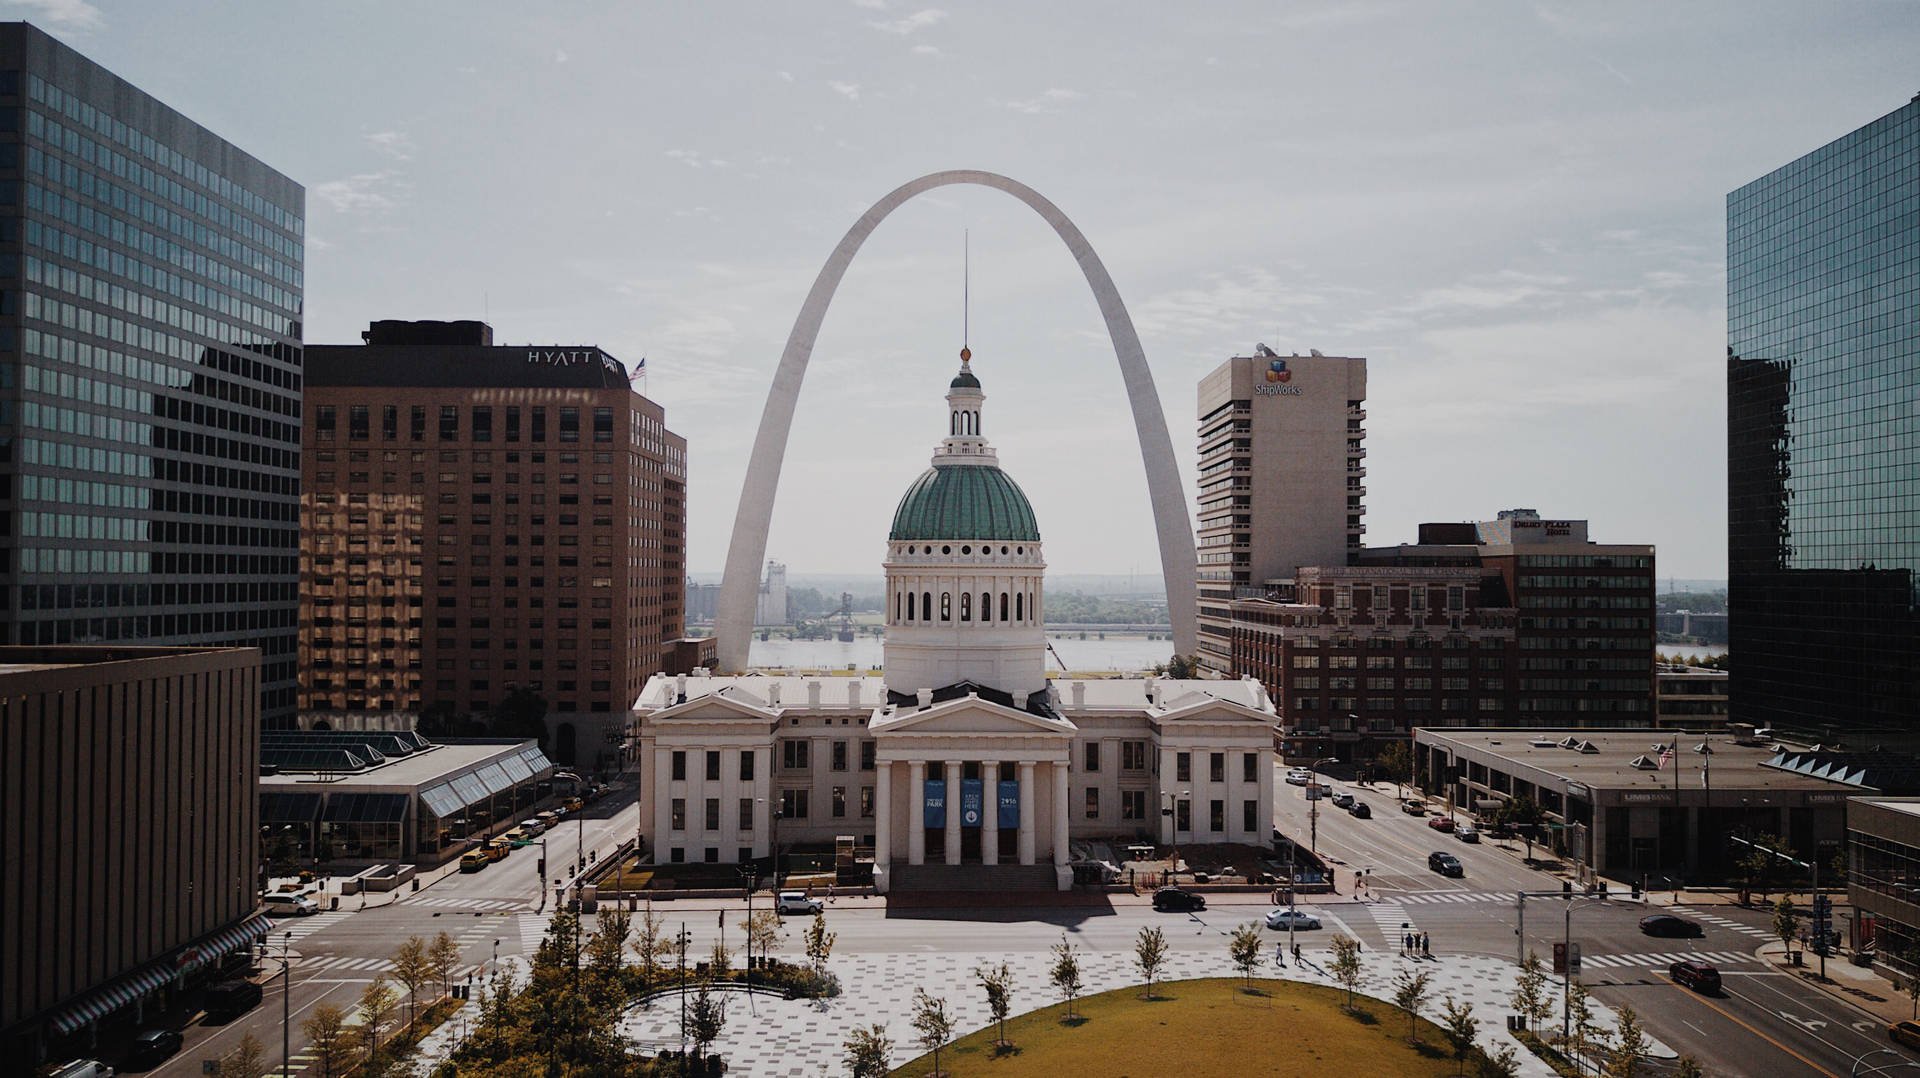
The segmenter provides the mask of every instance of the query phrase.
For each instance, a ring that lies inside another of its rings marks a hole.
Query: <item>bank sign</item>
[[[1277,396],[1302,396],[1301,386],[1291,384],[1294,372],[1288,369],[1286,359],[1271,359],[1262,381],[1253,386],[1254,395]]]

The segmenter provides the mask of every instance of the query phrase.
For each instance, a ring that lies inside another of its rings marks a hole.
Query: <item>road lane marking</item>
[[[1707,998],[1696,993],[1688,992],[1697,1000],[1775,1047],[1803,1063],[1814,1071],[1830,1078],[1840,1078],[1837,1074],[1822,1067],[1751,1024],[1736,1016]],[[1663,978],[1678,991],[1680,986],[1673,984],[1670,978]]]

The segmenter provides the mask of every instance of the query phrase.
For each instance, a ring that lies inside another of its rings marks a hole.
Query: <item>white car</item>
[[[305,895],[285,893],[274,893],[263,896],[262,903],[269,915],[277,916],[307,916],[319,913],[319,906],[313,899]]]
[[[1296,767],[1289,770],[1284,780],[1289,784],[1300,786],[1308,785],[1314,781],[1314,773],[1309,769],[1301,767]]]
[[[1285,929],[1290,926],[1296,929],[1319,929],[1322,923],[1316,916],[1303,912],[1293,907],[1280,907],[1271,911],[1265,918],[1266,927],[1270,929]]]
[[[810,898],[802,891],[783,891],[778,894],[775,907],[777,913],[781,915],[808,915],[820,913],[823,908],[819,900]]]

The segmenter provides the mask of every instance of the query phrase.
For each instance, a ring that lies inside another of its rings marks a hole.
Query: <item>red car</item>
[[[1455,824],[1452,818],[1444,815],[1436,815],[1428,819],[1428,826],[1438,831],[1451,833],[1454,829]]]

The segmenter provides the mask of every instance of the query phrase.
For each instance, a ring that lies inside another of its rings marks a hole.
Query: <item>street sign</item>
[[[1574,942],[1569,945],[1568,961],[1568,976],[1577,978],[1581,973],[1581,943]]]
[[[1324,792],[1324,788],[1316,784],[1311,784],[1305,787],[1305,795],[1307,800],[1312,801],[1322,799]]]

